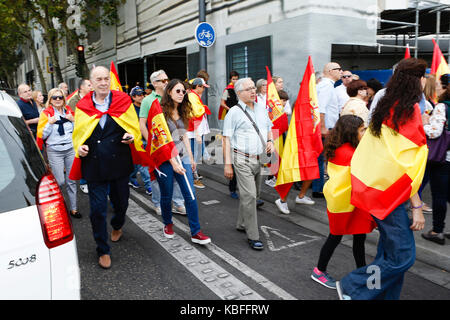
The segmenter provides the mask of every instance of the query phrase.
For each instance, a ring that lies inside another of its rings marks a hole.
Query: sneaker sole
[[[277,203],[275,203],[277,207],[280,212],[286,215],[290,214],[290,210],[289,212],[283,212],[282,210]]]
[[[325,283],[322,282],[318,279],[313,276],[315,275],[311,275],[311,279],[324,286],[330,289],[332,289],[336,290],[336,287],[334,287],[330,286]]]
[[[166,238],[170,239],[174,238],[174,234],[171,235],[164,232],[164,231],[163,229],[163,233]]]
[[[202,245],[207,244],[211,242],[211,239],[204,240],[200,240],[193,238],[191,238],[191,241],[194,243],[200,244]]]
[[[315,204],[315,202],[311,203],[301,202],[297,202],[297,201],[294,203],[298,204],[313,205]]]

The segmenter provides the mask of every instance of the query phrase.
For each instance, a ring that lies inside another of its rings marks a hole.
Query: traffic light
[[[78,60],[80,63],[84,63],[85,61],[84,50],[84,46],[82,45],[78,45],[77,48]]]
[[[76,49],[77,49],[78,63],[76,63],[76,72],[77,76],[81,78],[84,77],[83,66],[86,62],[85,59],[84,50],[84,46],[82,45],[78,45]]]

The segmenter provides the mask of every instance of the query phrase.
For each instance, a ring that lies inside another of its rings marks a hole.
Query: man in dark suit
[[[108,243],[107,224],[107,213],[108,195],[114,208],[114,215],[111,221],[112,230],[111,235],[111,241],[116,242],[121,238],[129,198],[128,177],[134,169],[131,148],[135,138],[132,134],[126,131],[127,127],[116,120],[120,117],[116,110],[123,110],[123,114],[129,111],[131,100],[128,95],[122,92],[110,90],[110,71],[104,67],[96,67],[91,71],[90,80],[94,91],[84,96],[77,104],[77,112],[89,113],[97,114],[98,125],[95,121],[87,130],[93,130],[91,134],[77,150],[81,160],[81,171],[83,178],[87,180],[89,190],[90,210],[90,218],[99,257],[99,265],[106,269],[111,267],[110,247]],[[134,124],[134,120],[129,127],[139,128],[137,115]],[[79,125],[83,125],[80,113],[80,121]],[[76,128],[78,117],[75,121]]]

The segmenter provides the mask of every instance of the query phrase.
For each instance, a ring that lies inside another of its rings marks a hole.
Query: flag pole
[[[191,186],[187,176],[185,172],[184,175],[184,177],[189,191],[193,201],[194,199],[195,201],[195,197],[191,188]],[[183,165],[179,155],[177,155],[177,159],[180,165]]]

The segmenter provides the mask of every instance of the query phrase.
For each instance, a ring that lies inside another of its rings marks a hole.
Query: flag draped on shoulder
[[[110,89],[113,90],[120,91],[124,92],[123,91],[119,78],[117,71],[113,62],[114,61],[111,61],[110,68],[110,74],[111,82]]]
[[[37,128],[36,142],[40,150],[42,150],[44,142],[43,137],[43,133],[44,129],[48,122],[49,118],[53,117],[55,114],[55,112],[52,106],[49,106],[41,112]],[[66,113],[70,113],[70,114],[74,115],[74,113],[70,106],[66,106]]]
[[[220,104],[218,115],[218,120],[224,120],[226,115],[228,111],[226,108],[221,105]],[[226,88],[225,87],[224,91],[229,89],[233,89],[234,91],[234,85],[231,81]]]
[[[157,168],[164,162],[178,155],[178,152],[175,145],[158,99],[155,99],[152,104],[148,116],[147,124],[149,135],[149,142],[147,145],[146,150],[150,157],[149,168],[150,173],[156,168]]]
[[[203,103],[200,96],[194,91],[192,91],[188,93],[188,98],[191,104],[192,108],[192,116],[189,122],[188,132],[189,131],[193,131],[197,129],[201,122],[205,113],[208,115],[212,114],[211,113],[210,109],[205,105]]]
[[[328,161],[327,171],[330,178],[325,184],[323,190],[326,200],[330,231],[331,234],[336,235],[360,234],[369,233],[377,226],[370,213],[361,209],[357,208],[350,203],[352,186],[351,185],[351,177],[350,168],[351,160],[355,150],[349,143],[347,143],[336,149],[334,157]]]
[[[382,221],[387,216],[398,206],[412,197],[418,190],[421,184],[427,160],[428,150],[419,105],[415,104],[413,117],[405,124],[400,126],[396,131],[392,122],[393,107],[390,117],[383,122],[380,137],[373,136],[370,129],[366,131],[357,148],[351,162],[351,181],[352,187],[351,204],[370,213]]]
[[[130,147],[133,163],[137,164],[148,165],[148,156],[144,150],[141,135],[138,118],[133,104],[130,97],[125,93],[118,91],[111,91],[111,103],[108,110],[104,113],[96,109],[92,98],[93,92],[85,95],[77,104],[77,111],[75,114],[75,124],[72,136],[75,153],[75,157],[70,174],[69,178],[73,180],[77,180],[81,179],[81,159],[78,153],[78,148],[86,142],[98,124],[103,115],[108,114],[117,124],[134,137],[134,143],[130,144]]]
[[[308,62],[303,78],[294,108],[281,158],[281,162],[275,187],[281,198],[285,198],[293,183],[297,181],[311,180],[319,178],[318,158],[323,149],[320,128],[320,118],[316,88],[315,75],[311,57],[309,57]]]

